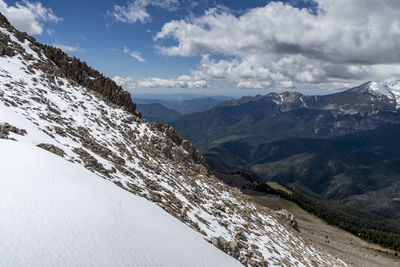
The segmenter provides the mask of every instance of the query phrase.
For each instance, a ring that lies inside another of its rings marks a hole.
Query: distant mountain
[[[288,138],[308,137],[313,138],[327,138],[371,129],[390,124],[399,123],[400,119],[396,95],[398,83],[382,86],[384,88],[393,88],[390,94],[382,94],[372,89],[377,84],[370,82],[349,90],[334,94],[322,96],[306,96],[296,92],[272,93],[265,96],[245,97],[225,102],[211,110],[180,117],[173,125],[187,137],[204,151],[208,146],[230,140],[245,138],[257,139],[257,142],[266,142]]]
[[[191,99],[180,102],[176,104],[173,108],[183,114],[190,114],[204,111],[209,110],[213,108],[224,101],[220,99],[210,98],[212,97],[208,97],[206,98],[199,98]]]
[[[192,113],[205,111],[211,109],[227,100],[226,98],[221,97],[217,98],[209,97],[204,97],[188,99],[173,99],[169,98],[163,99],[154,99],[136,98],[135,96],[134,101],[138,104],[160,104],[166,107],[177,111],[182,114],[192,114]]]
[[[161,123],[168,123],[175,120],[179,118],[179,117],[183,115],[177,111],[176,110],[165,107],[163,105],[156,103],[152,103],[154,104],[137,104],[137,110],[141,113],[143,118],[150,122],[157,121]]]
[[[138,99],[162,100],[171,101],[183,101],[193,99],[201,98],[205,98],[209,97],[223,101],[226,101],[231,99],[235,97],[220,95],[212,95],[212,96],[200,94],[180,93],[169,93],[151,94],[137,93],[132,96],[135,100]]]
[[[312,196],[356,207],[365,208],[370,212],[389,218],[397,218],[400,213],[399,191],[400,187],[400,170],[397,166],[400,162],[400,107],[399,102],[400,82],[383,83],[369,82],[360,86],[338,93],[321,96],[306,96],[296,92],[272,93],[265,96],[245,97],[223,103],[211,110],[180,117],[173,125],[187,138],[197,145],[204,154],[210,166],[219,171],[230,172],[234,170],[248,172],[263,180],[273,180],[291,186]]]
[[[139,105],[139,104],[143,105],[150,104],[160,104],[164,106],[169,108],[176,104],[179,101],[173,100],[153,99],[141,98],[135,97],[133,98],[132,98],[135,103]]]

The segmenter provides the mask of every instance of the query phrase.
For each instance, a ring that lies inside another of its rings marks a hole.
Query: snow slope
[[[225,185],[210,174],[203,165],[196,163],[182,147],[178,145],[162,130],[148,123],[105,100],[98,95],[66,78],[61,75],[54,77],[56,65],[41,53],[37,53],[30,49],[32,44],[27,40],[21,42],[14,37],[15,28],[0,28],[1,32],[11,38],[10,45],[19,51],[12,57],[0,57],[0,124],[7,123],[27,131],[25,136],[10,133],[10,137],[25,145],[34,146],[41,144],[51,145],[63,151],[61,160],[69,161],[80,169],[84,167],[97,175],[118,185],[127,191],[152,201],[185,224],[200,233],[204,238],[245,264],[251,266],[347,266],[344,262],[313,245],[292,229],[273,211],[255,206],[240,192]],[[43,227],[51,217],[42,215],[42,225],[37,225],[38,232],[47,230]],[[34,160],[32,155],[21,162],[23,166]],[[0,160],[0,170],[7,165]],[[6,143],[0,142],[0,152]],[[194,260],[185,266],[194,266]],[[60,245],[55,239],[53,244]],[[16,256],[20,255],[7,251]]]
[[[1,164],[0,187],[0,266],[242,266],[236,260],[206,242],[200,234],[189,228],[154,204],[130,193],[101,178],[82,167],[73,164],[28,143],[0,140],[0,160]]]
[[[366,84],[368,91],[374,94],[379,95],[383,95],[396,102],[396,108],[400,110],[400,81],[382,81],[380,82],[370,82]]]

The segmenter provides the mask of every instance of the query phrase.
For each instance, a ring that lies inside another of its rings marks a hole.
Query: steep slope
[[[86,169],[64,160],[28,143],[0,140],[1,153],[0,158],[2,175],[0,177],[0,211],[1,223],[0,240],[1,266],[241,266],[241,264],[208,243],[196,232],[152,203],[126,191],[99,177]]]
[[[242,263],[249,266],[346,266],[345,262],[335,258],[306,241],[295,231],[285,224],[285,220],[270,210],[258,208],[249,202],[238,190],[232,189],[220,182],[210,174],[204,159],[198,151],[174,129],[168,125],[148,124],[138,117],[135,112],[112,96],[105,94],[103,88],[93,87],[85,87],[71,78],[68,65],[71,61],[55,62],[45,55],[44,49],[36,51],[31,48],[38,45],[33,39],[16,38],[20,33],[13,28],[3,19],[0,24],[2,45],[14,52],[0,56],[0,138],[32,144],[52,152],[78,166],[83,166],[103,178],[111,181],[128,191],[152,201],[165,210],[201,234],[204,238]]]

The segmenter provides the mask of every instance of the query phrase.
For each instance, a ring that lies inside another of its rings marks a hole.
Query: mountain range
[[[157,103],[153,103],[151,104],[137,104],[137,109],[141,114],[143,118],[150,122],[159,121],[157,122],[164,123],[169,123],[169,122],[177,120],[178,118],[182,116],[182,114],[175,110],[164,106],[161,104]]]
[[[400,209],[399,195],[400,179],[399,159],[400,127],[400,81],[369,82],[342,92],[327,95],[309,96],[294,92],[272,93],[264,96],[246,97],[225,102],[210,110],[181,117],[172,123],[183,135],[196,145],[205,156],[207,161],[213,169],[224,172],[244,171],[264,181],[276,181],[296,189],[310,196],[326,200],[352,208],[360,209],[372,216],[379,216],[390,219],[399,219]]]
[[[180,95],[176,95],[177,99],[174,99],[172,95],[167,98],[154,99],[150,99],[134,98],[134,100],[138,106],[138,110],[147,121],[151,122],[156,121],[163,123],[169,123],[178,119],[180,116],[193,113],[205,111],[211,109],[225,101],[223,99],[227,100],[229,98],[223,96],[219,97],[201,97],[194,95],[195,98],[183,99],[180,98]],[[189,95],[185,97],[191,97]]]

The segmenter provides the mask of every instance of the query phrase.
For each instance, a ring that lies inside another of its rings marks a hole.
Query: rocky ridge
[[[291,228],[280,215],[268,209],[254,206],[239,190],[229,187],[216,179],[208,170],[200,153],[174,129],[167,125],[147,123],[115,98],[89,87],[81,85],[84,79],[72,77],[55,64],[42,50],[34,51],[37,44],[29,37],[21,39],[16,37],[19,32],[5,24],[3,19],[1,29],[2,44],[14,50],[14,55],[3,54],[0,58],[0,123],[11,125],[17,129],[25,129],[27,134],[21,135],[10,130],[7,136],[21,142],[27,142],[41,147],[91,171],[127,190],[154,202],[181,221],[199,232],[210,242],[247,266],[346,266],[346,263],[328,254],[312,244]]]
[[[76,83],[98,93],[116,105],[124,107],[129,112],[139,116],[141,115],[136,112],[136,104],[132,102],[131,98],[129,93],[125,91],[112,80],[106,77],[99,72],[89,67],[85,62],[81,62],[77,57],[70,57],[60,49],[36,42],[36,39],[23,32],[21,32],[12,27],[6,18],[0,13],[0,25],[5,29],[13,34],[21,43],[25,43],[25,40],[29,41],[29,45],[32,50],[36,52],[39,57],[45,57],[50,60],[54,64],[41,64],[40,68],[49,68],[45,71],[50,77],[54,76],[67,78],[70,83]],[[0,55],[13,56],[14,54],[14,49],[19,49],[16,47],[8,46],[9,38],[7,35],[0,35]]]
[[[356,87],[337,93],[325,95],[309,96],[296,92],[285,92],[279,93],[273,92],[263,96],[260,95],[252,97],[248,96],[226,102],[220,105],[221,107],[238,106],[247,104],[253,102],[264,102],[265,105],[270,105],[271,113],[276,114],[301,109],[327,110],[332,112],[337,116],[350,114],[353,115],[359,113],[373,113],[379,111],[390,111],[397,112],[400,106],[400,82],[387,81],[385,82],[368,82]]]

